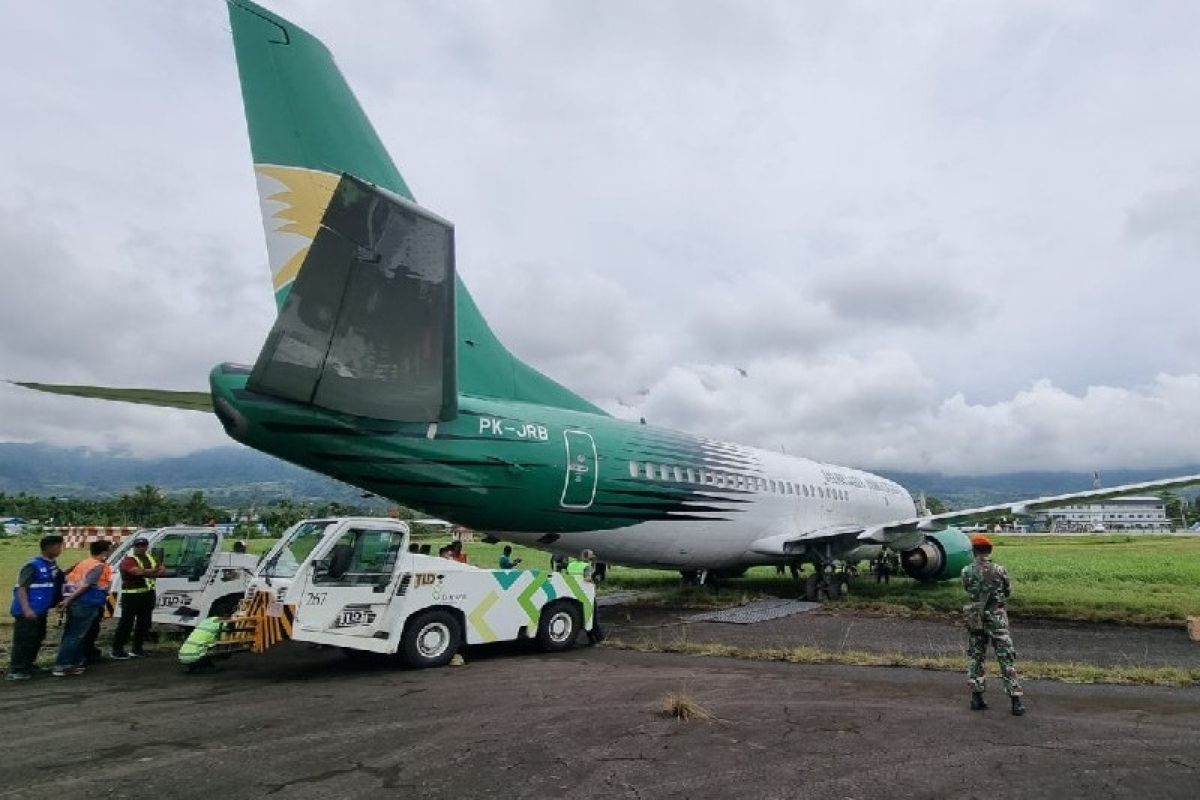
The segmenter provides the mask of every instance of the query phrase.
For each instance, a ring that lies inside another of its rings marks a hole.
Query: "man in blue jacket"
[[[14,616],[10,667],[8,677],[10,681],[26,680],[31,677],[38,652],[46,635],[48,613],[59,601],[58,593],[61,586],[61,573],[55,562],[63,550],[63,536],[49,535],[39,541],[40,552],[20,569],[9,612]]]

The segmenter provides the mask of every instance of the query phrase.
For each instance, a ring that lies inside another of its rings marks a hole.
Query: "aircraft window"
[[[686,473],[688,483],[696,483],[696,475],[692,468],[687,468]]]
[[[654,477],[654,468],[651,463],[647,462],[644,466],[645,477],[652,480]]]
[[[682,470],[678,467],[674,467],[673,470],[674,480],[677,482],[683,482],[683,475]]]
[[[743,490],[747,488],[746,477],[740,474],[736,476],[736,484],[737,488]]]
[[[631,477],[635,478],[639,476],[639,467],[637,462],[631,461],[629,464],[629,470]]]
[[[661,480],[665,481],[670,480],[667,466],[661,465],[659,468],[660,472],[660,476]]]
[[[802,486],[803,494],[803,496],[808,497],[809,494],[807,486]]]
[[[775,493],[776,489],[776,481],[773,479],[769,479],[770,491]]]

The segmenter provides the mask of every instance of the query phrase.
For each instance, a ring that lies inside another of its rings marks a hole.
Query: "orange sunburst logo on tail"
[[[307,254],[329,202],[340,178],[337,174],[297,167],[257,164],[255,170],[272,274],[273,288],[281,305],[285,294],[282,290],[293,282]]]

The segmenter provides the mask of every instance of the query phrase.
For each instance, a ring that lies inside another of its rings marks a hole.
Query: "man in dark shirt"
[[[63,550],[63,536],[51,535],[40,539],[40,553],[21,568],[14,591],[10,612],[14,618],[9,675],[9,681],[27,680],[31,677],[38,652],[46,634],[48,611],[58,603],[62,576],[55,562]]]

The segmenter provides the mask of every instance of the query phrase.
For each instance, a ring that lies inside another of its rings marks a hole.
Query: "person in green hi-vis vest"
[[[216,668],[209,655],[212,646],[217,643],[223,630],[223,620],[219,617],[209,617],[198,624],[181,646],[178,655],[179,662],[184,666],[189,673]]]

